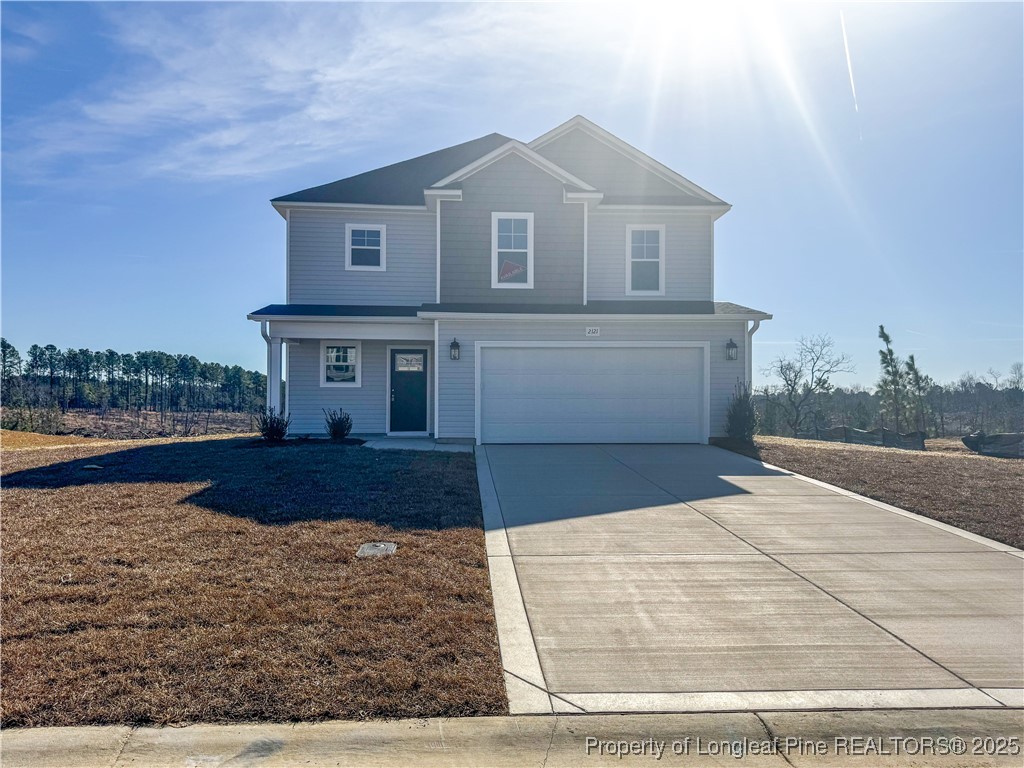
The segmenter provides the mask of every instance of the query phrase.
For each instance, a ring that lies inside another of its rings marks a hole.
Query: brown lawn
[[[3,451],[2,553],[3,724],[36,726],[96,723],[163,723],[447,716],[505,713],[506,705],[493,616],[474,463],[470,454],[389,452],[311,441],[266,448],[250,438],[110,442],[33,450]],[[378,540],[398,542],[397,554],[380,560],[353,557],[360,543]]]
[[[923,452],[807,440],[758,436],[755,450],[723,442],[723,446],[758,458],[767,463],[826,482],[1016,547],[1024,547],[1024,518],[1020,509],[1024,496],[1024,461],[989,457],[953,451]]]

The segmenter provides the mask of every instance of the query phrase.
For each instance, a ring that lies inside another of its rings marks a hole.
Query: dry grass
[[[1,700],[4,725],[65,725],[95,723],[161,723],[502,714],[506,707],[493,616],[473,458],[468,454],[385,452],[312,441],[268,449],[250,439],[163,440],[4,452],[2,622],[4,681]],[[375,539],[399,543],[395,556],[374,560],[353,557],[359,543]]]
[[[85,438],[72,435],[46,435],[29,432],[24,432],[8,430],[0,430],[0,444],[3,450],[40,448],[45,447],[62,447],[96,442],[94,438]]]
[[[931,452],[944,452],[973,454],[973,452],[965,446],[960,437],[948,437],[944,438],[931,438],[925,440],[925,450]]]
[[[755,451],[727,444],[722,445],[787,469],[1017,547],[1024,547],[1024,521],[1021,514],[1021,501],[1024,497],[1024,461],[989,457],[959,452],[924,452],[775,437],[757,437]]]

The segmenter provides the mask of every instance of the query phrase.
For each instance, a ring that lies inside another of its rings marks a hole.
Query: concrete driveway
[[[1024,706],[1024,557],[1020,551],[713,447],[686,445],[483,446],[476,450],[499,635],[512,712],[618,712],[825,708]]]

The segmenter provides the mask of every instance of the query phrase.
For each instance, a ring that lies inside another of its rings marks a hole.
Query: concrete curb
[[[650,715],[532,716],[285,724],[194,725],[186,727],[99,727],[7,729],[0,736],[4,768],[80,768],[258,766],[265,768],[289,766],[394,767],[544,766],[613,765],[756,766],[825,768],[838,765],[889,766],[1020,766],[1019,744],[1024,740],[1024,710],[956,710],[895,711],[765,712]]]
[[[486,448],[480,445],[476,450],[477,477],[484,517],[485,541],[501,658],[510,714],[551,714],[553,704],[548,693],[510,549],[504,521],[491,474]]]

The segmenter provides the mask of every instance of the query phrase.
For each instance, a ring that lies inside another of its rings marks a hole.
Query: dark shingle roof
[[[512,140],[496,132],[474,140],[330,183],[275,198],[271,202],[275,203],[298,202],[371,204],[382,205],[424,205],[424,189]]]
[[[605,301],[598,300],[586,304],[445,303],[431,303],[417,306],[272,304],[250,313],[249,318],[256,319],[271,317],[404,317],[415,318],[419,312],[550,314],[618,314],[745,315],[770,315],[760,311],[729,302],[653,300],[635,300]]]
[[[358,305],[321,305],[299,304],[272,304],[248,314],[250,318],[275,317],[416,317],[419,306],[380,306]]]
[[[760,311],[728,302],[653,300],[638,300],[602,301],[590,301],[587,305],[577,304],[526,304],[504,303],[458,303],[424,304],[420,310],[424,312],[477,313],[567,314],[635,314],[726,315],[767,314]]]

